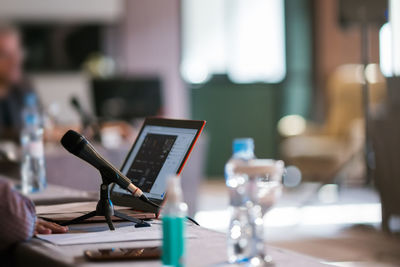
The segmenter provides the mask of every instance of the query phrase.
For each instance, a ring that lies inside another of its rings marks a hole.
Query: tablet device
[[[120,170],[126,176],[131,180],[133,184],[139,187],[150,200],[159,205],[161,205],[165,197],[167,185],[167,179],[172,175],[180,174],[197,140],[205,125],[205,121],[183,120],[177,120],[158,118],[147,118],[144,123],[134,144],[127,156]],[[133,197],[131,193],[114,184],[111,190],[111,198],[114,204],[124,206],[131,207],[136,210],[152,212],[158,214],[159,210]]]

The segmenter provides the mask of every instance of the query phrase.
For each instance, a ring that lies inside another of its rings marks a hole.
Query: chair
[[[331,182],[340,171],[345,171],[347,177],[359,178],[364,176],[365,168],[362,153],[365,141],[364,118],[362,102],[363,65],[357,64],[347,64],[339,67],[330,75],[327,85],[327,101],[328,105],[326,121],[322,126],[316,125],[311,122],[307,122],[307,127],[303,133],[283,139],[280,147],[281,155],[288,164],[296,165],[302,172],[303,180],[310,181],[316,181],[325,183]],[[385,87],[386,89],[385,80],[376,64],[371,64],[366,69],[367,76],[370,87],[370,108],[375,109],[378,104],[381,103],[386,94]],[[352,162],[352,168],[345,168],[349,162]]]

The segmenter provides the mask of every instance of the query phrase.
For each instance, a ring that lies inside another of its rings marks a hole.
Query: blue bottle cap
[[[24,101],[26,106],[36,106],[36,100],[37,102],[36,95],[33,93],[27,93],[25,96]]]
[[[235,154],[241,152],[250,152],[248,151],[254,152],[254,140],[251,138],[238,138],[233,140],[233,153]]]

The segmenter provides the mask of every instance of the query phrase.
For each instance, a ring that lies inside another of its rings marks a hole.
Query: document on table
[[[118,228],[113,231],[109,231],[111,230],[97,232],[83,233],[69,233],[61,234],[41,235],[37,235],[38,238],[52,243],[59,246],[68,245],[88,244],[93,243],[105,243],[114,242],[135,241],[162,240],[162,232],[161,225],[153,225],[150,227],[135,228],[134,226],[129,226]],[[191,238],[195,237],[194,235],[190,234],[186,237]]]

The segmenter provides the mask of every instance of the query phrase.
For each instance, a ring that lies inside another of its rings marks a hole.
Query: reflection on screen
[[[165,193],[166,187],[166,180],[171,175],[176,174],[197,133],[196,129],[179,128],[160,126],[156,126],[146,125],[139,137],[135,146],[128,157],[127,161],[122,171],[128,178],[144,192],[146,196],[151,198],[162,199]],[[122,193],[128,193],[116,185],[115,191]]]

